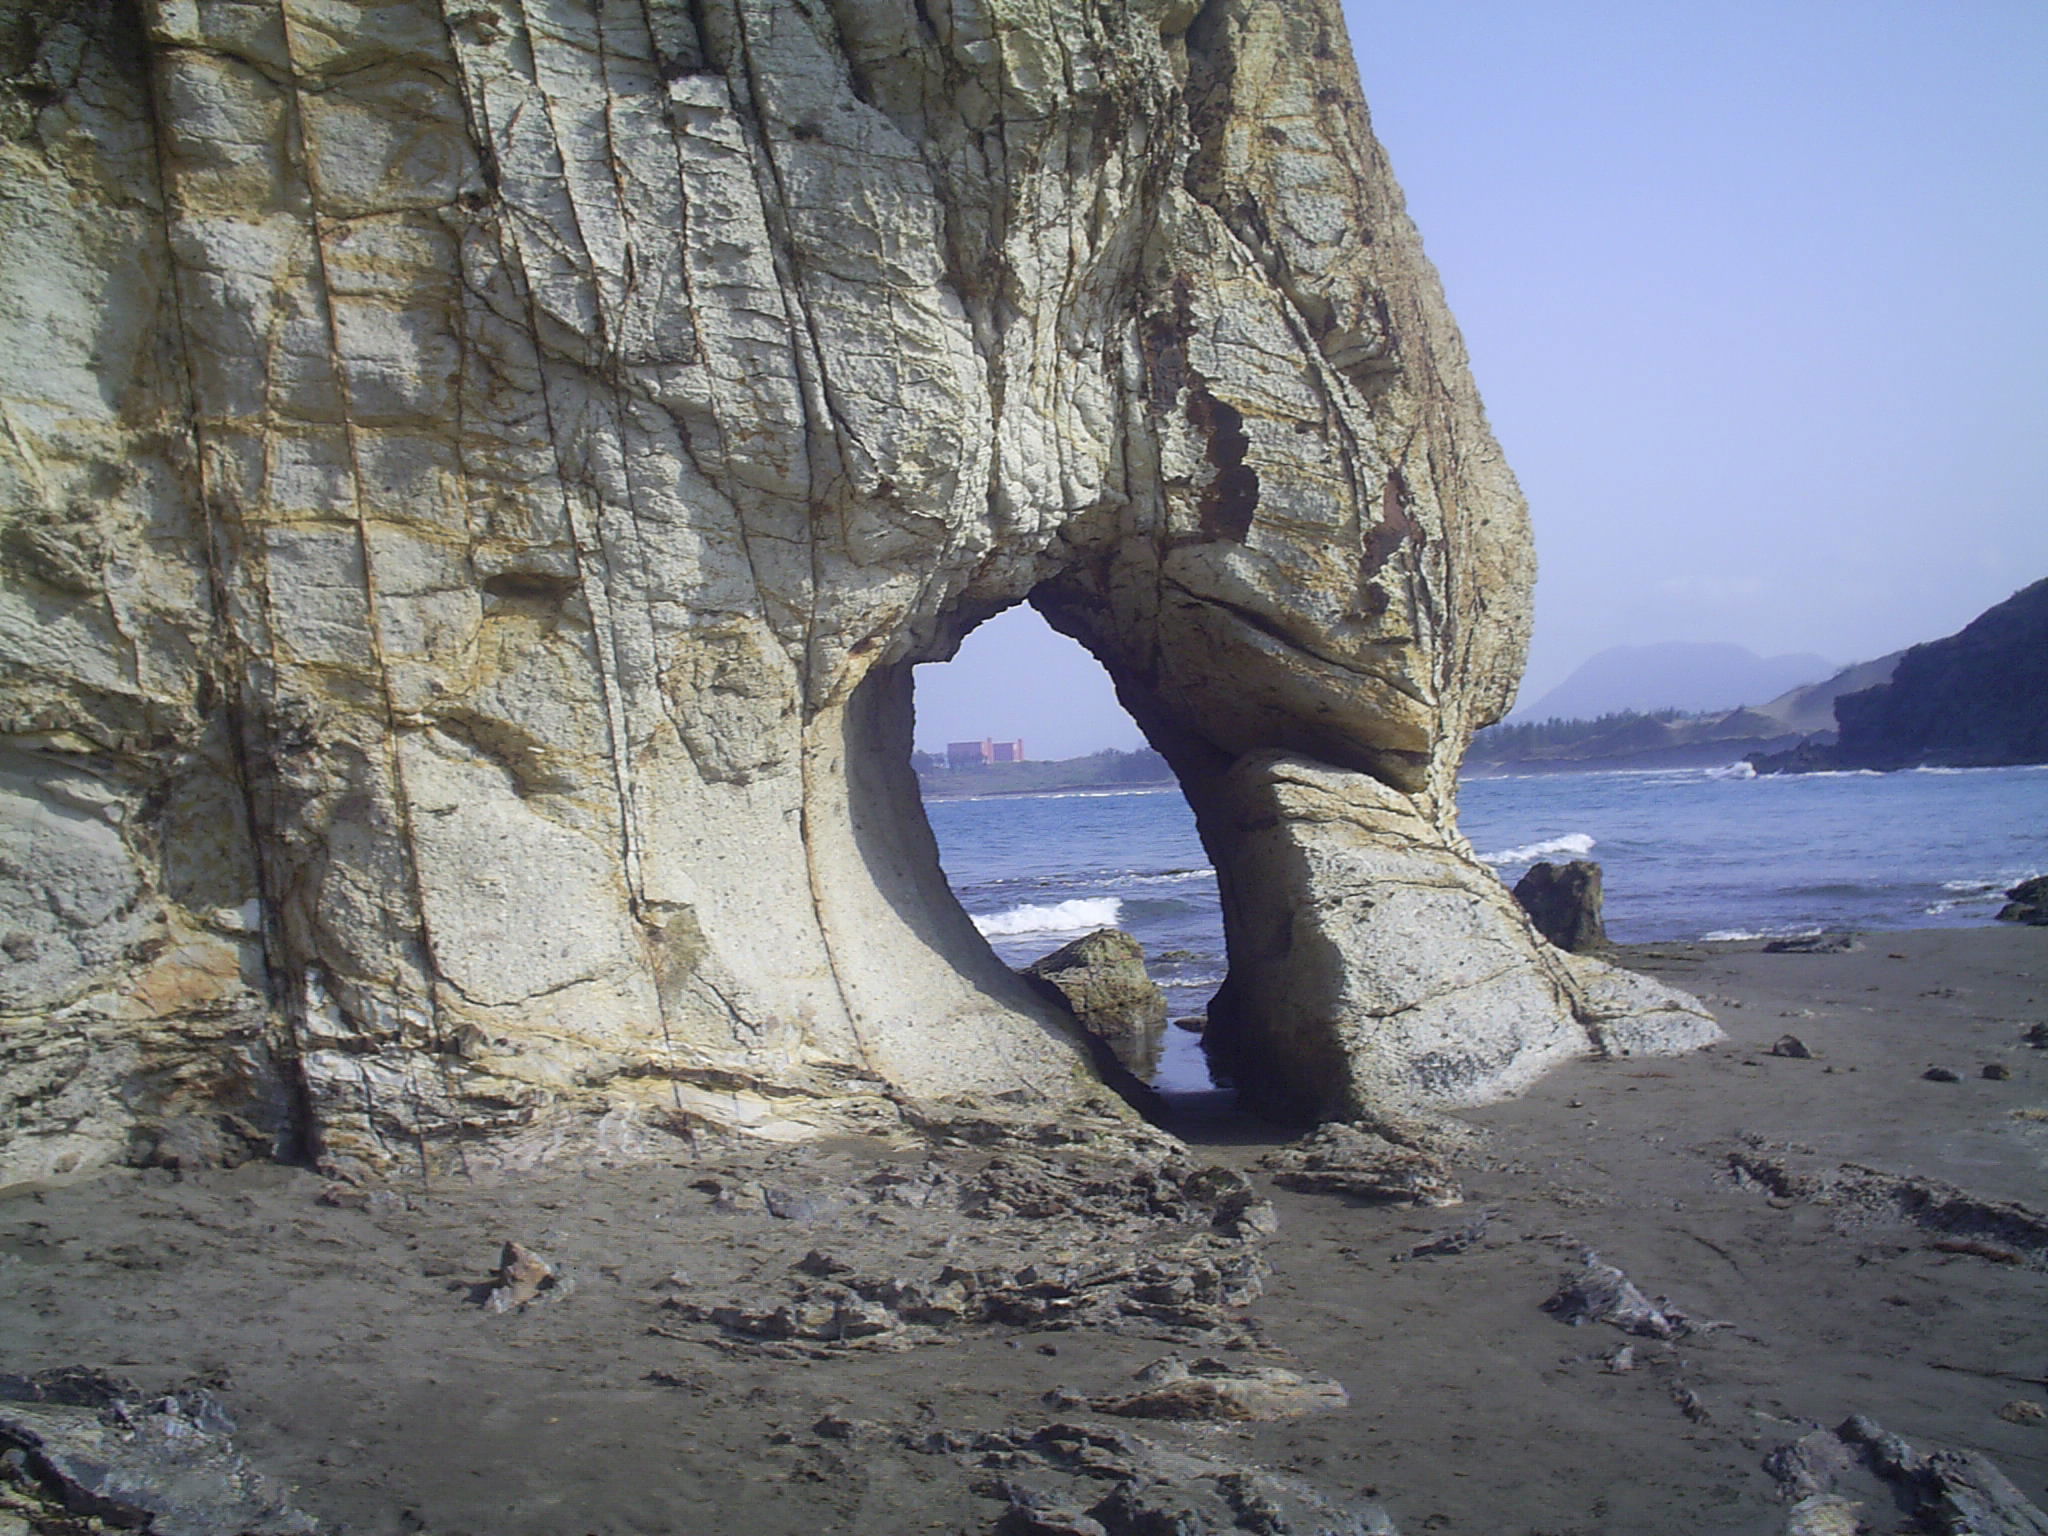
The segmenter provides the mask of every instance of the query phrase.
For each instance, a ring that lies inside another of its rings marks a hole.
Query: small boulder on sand
[[[528,1305],[561,1288],[554,1268],[538,1255],[517,1241],[508,1241],[503,1246],[494,1281],[483,1298],[485,1310],[497,1313],[524,1310]]]
[[[1600,866],[1593,861],[1577,860],[1560,865],[1544,862],[1535,863],[1515,886],[1512,893],[1541,934],[1557,947],[1575,953],[1588,953],[1606,948],[1608,941],[1604,929],[1602,875]]]
[[[1150,1077],[1160,1053],[1168,1012],[1166,997],[1146,971],[1144,950],[1136,939],[1114,928],[1102,928],[1083,936],[1025,967],[1022,974],[1054,989],[1088,1032],[1104,1042],[1125,1067],[1141,1078]]]
[[[2021,882],[2005,892],[2007,903],[1996,914],[1996,920],[2038,926],[2048,926],[2048,876],[2039,876]]]
[[[1222,1422],[1271,1421],[1349,1405],[1346,1390],[1334,1380],[1262,1364],[1232,1365],[1216,1359],[1200,1359],[1188,1364],[1172,1357],[1156,1362],[1138,1373],[1139,1390],[1130,1394],[1089,1400],[1087,1405],[1097,1412],[1123,1417]]]

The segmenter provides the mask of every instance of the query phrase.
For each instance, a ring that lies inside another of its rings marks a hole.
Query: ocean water
[[[2048,870],[2048,767],[1753,777],[1736,768],[1478,778],[1461,786],[1461,825],[1475,848],[1511,885],[1537,859],[1593,858],[1603,866],[1607,931],[1618,942],[1779,936],[1835,928],[1874,929],[1988,923],[2010,884]],[[1096,926],[1119,926],[1140,939],[1174,1017],[1199,1014],[1226,970],[1216,880],[1177,788],[933,800],[926,806],[954,892],[1003,960],[1020,967]],[[1171,1089],[1207,1086],[1196,1035],[1171,1028],[1156,1082]]]

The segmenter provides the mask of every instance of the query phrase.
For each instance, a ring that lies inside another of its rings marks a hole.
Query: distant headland
[[[1620,708],[1589,717],[1509,721],[1476,734],[1464,763],[1468,775],[1701,767],[1744,762],[1757,773],[1906,768],[1919,766],[1988,767],[2048,761],[2048,578],[1992,607],[1956,634],[1841,669],[1823,681],[1792,687],[1763,703],[1704,711]]]
[[[1836,739],[1808,741],[1785,751],[1753,753],[1748,759],[1759,773],[1948,767],[1988,767],[2048,762],[2048,580],[2043,578],[1982,613],[1957,633],[1904,651],[1886,683],[1839,695],[1834,704]]]

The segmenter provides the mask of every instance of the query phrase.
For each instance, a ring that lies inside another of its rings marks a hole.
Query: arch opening
[[[914,769],[949,890],[1002,964],[1019,972],[1104,927],[1130,934],[1143,949],[1146,973],[1164,996],[1159,1027],[1115,1048],[1120,1063],[1170,1102],[1219,1088],[1200,1040],[1211,1000],[1226,979],[1226,947],[1216,875],[1177,777],[1119,701],[1108,673],[1080,644],[1052,629],[1028,604],[1018,604],[975,628],[949,663],[923,663],[914,670]]]

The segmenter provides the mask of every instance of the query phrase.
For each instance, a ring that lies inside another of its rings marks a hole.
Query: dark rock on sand
[[[1576,954],[1604,949],[1608,943],[1604,928],[1601,866],[1592,861],[1576,860],[1560,865],[1536,862],[1515,886],[1513,894],[1537,928],[1553,945]]]
[[[984,1472],[977,1491],[1008,1506],[994,1528],[1002,1536],[1175,1536],[1179,1533],[1252,1533],[1319,1532],[1329,1536],[1398,1536],[1398,1528],[1370,1493],[1342,1502],[1291,1476],[1224,1460],[1228,1448],[1172,1449],[1119,1429],[1058,1421],[1035,1429],[1013,1429],[963,1436],[941,1434],[906,1437],[906,1448],[918,1453],[950,1455]]]
[[[1136,939],[1118,929],[1104,928],[1084,935],[1024,968],[1023,975],[1053,987],[1088,1032],[1105,1043],[1125,1067],[1143,1079],[1156,1068],[1167,1020],[1166,996],[1146,972],[1144,950]]]
[[[1925,1528],[1967,1536],[2048,1536],[2048,1519],[1988,1458],[1971,1451],[1940,1449],[1924,1452],[1860,1413],[1847,1419],[1834,1433],[1872,1470],[1892,1484],[1902,1503],[1919,1516]]]
[[[1815,934],[1803,934],[1772,940],[1763,945],[1766,953],[1839,954],[1856,952],[1863,947],[1856,935],[1842,930]]]
[[[480,1288],[479,1300],[486,1311],[498,1313],[523,1311],[536,1302],[561,1299],[571,1287],[550,1263],[518,1242],[508,1241],[503,1245],[498,1266],[490,1285]]]
[[[1460,1226],[1450,1229],[1427,1241],[1410,1247],[1405,1253],[1395,1255],[1394,1262],[1405,1262],[1427,1257],[1450,1256],[1464,1253],[1484,1240],[1497,1211],[1482,1211],[1476,1218]]]
[[[1953,1070],[1939,1065],[1927,1068],[1922,1074],[1923,1080],[1942,1083],[1955,1083],[1960,1081],[1960,1075]]]
[[[2048,926],[2048,876],[2039,876],[2019,883],[2006,892],[2007,903],[1996,915],[1997,920],[2039,926]]]
[[[1789,1033],[1780,1037],[1769,1049],[1768,1054],[1778,1057],[1796,1059],[1812,1059],[1815,1053],[1798,1037]]]
[[[318,1527],[232,1447],[233,1420],[209,1390],[190,1387],[150,1401],[141,1401],[127,1384],[85,1369],[62,1368],[26,1376],[0,1377],[0,1447],[8,1448],[26,1498],[58,1511],[160,1536],[314,1536]],[[67,1522],[33,1529],[86,1530],[86,1525]]]
[[[1764,1470],[1776,1481],[1787,1500],[1797,1500],[1831,1492],[1856,1464],[1856,1457],[1842,1439],[1831,1431],[1821,1429],[1810,1432],[1796,1441],[1779,1446],[1764,1458]]]

